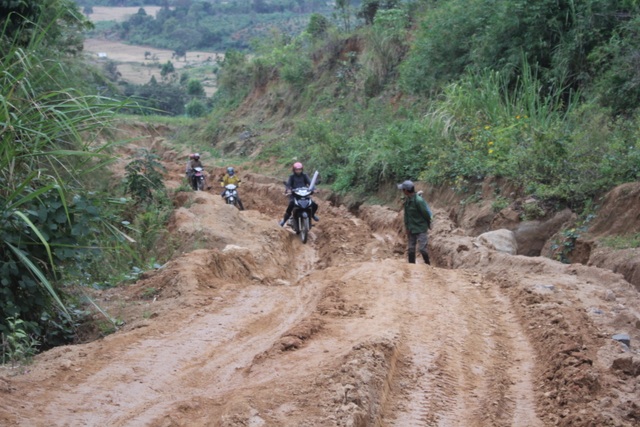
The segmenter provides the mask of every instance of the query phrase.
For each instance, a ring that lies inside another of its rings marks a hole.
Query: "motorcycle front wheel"
[[[204,180],[198,180],[197,183],[197,190],[202,191],[204,191]]]
[[[301,240],[303,244],[306,244],[308,238],[309,228],[309,218],[301,218],[300,222],[301,224],[300,230],[300,234]]]

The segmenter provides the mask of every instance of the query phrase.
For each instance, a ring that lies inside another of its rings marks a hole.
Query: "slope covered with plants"
[[[115,113],[127,104],[96,96],[94,88],[105,82],[93,69],[85,67],[77,55],[82,49],[82,32],[89,26],[73,2],[65,0],[0,2],[0,362],[19,361],[42,349],[76,340],[80,334],[79,326],[88,314],[85,309],[90,303],[81,289],[88,287],[108,287],[138,266],[142,267],[150,258],[148,249],[156,235],[153,225],[162,224],[167,199],[161,181],[151,173],[158,165],[150,154],[130,163],[125,187],[110,182],[111,174],[107,167],[113,160],[111,145],[99,136],[109,131]],[[104,313],[106,329],[117,327],[117,321]]]
[[[244,116],[241,122],[263,138],[263,156],[275,156],[287,162],[294,158],[314,164],[334,190],[370,194],[386,183],[411,178],[463,189],[490,176],[505,179],[529,194],[564,206],[583,207],[596,195],[619,184],[640,178],[640,149],[638,125],[640,73],[637,61],[640,38],[638,34],[639,6],[635,1],[591,0],[583,2],[458,0],[399,3],[374,0],[365,2],[356,12],[361,26],[350,32],[347,20],[339,22],[314,14],[305,33],[297,38],[275,37],[263,42],[256,57],[229,54],[222,65],[216,102],[219,107],[203,132],[203,139],[222,141],[228,111],[246,115],[252,104],[262,111],[253,123]]]

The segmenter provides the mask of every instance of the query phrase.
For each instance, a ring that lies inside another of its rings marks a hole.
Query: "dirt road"
[[[546,259],[505,255],[480,245],[453,225],[438,208],[430,247],[435,266],[405,263],[400,212],[373,205],[352,213],[319,198],[321,221],[313,228],[310,242],[304,246],[292,232],[276,225],[285,207],[280,178],[240,173],[244,180],[241,190],[246,212],[224,204],[217,191],[177,194],[170,232],[187,251],[133,285],[105,292],[101,300],[120,305],[128,323],[118,332],[93,343],[57,348],[38,356],[25,374],[0,373],[0,426],[609,426],[632,426],[640,424],[640,362],[636,348],[640,338],[639,294],[619,276],[604,270],[577,265],[565,265]],[[181,164],[167,162],[169,187],[177,187],[183,173]],[[631,335],[631,349],[610,338],[619,331]]]

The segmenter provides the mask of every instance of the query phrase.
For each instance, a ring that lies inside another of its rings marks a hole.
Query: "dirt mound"
[[[610,235],[624,235],[640,233],[640,182],[634,182],[621,185],[617,187],[605,195],[600,208],[595,219],[589,229],[589,235],[595,238]]]

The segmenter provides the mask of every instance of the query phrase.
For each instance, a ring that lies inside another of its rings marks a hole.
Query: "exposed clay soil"
[[[640,300],[637,289],[610,270],[576,264],[566,265],[546,258],[508,255],[481,245],[451,220],[449,212],[438,207],[429,245],[434,266],[405,262],[401,212],[380,206],[362,206],[353,212],[319,198],[321,221],[313,228],[310,241],[304,246],[294,233],[277,225],[285,206],[280,177],[241,173],[241,195],[247,210],[241,212],[224,204],[217,191],[177,194],[169,232],[186,250],[159,270],[148,273],[137,283],[103,292],[95,298],[111,310],[117,309],[126,323],[118,332],[91,343],[56,348],[42,354],[25,370],[0,370],[0,426],[587,426],[640,426]],[[177,188],[181,181],[184,167],[166,150],[167,186]],[[610,338],[617,333],[630,334],[630,348]],[[159,139],[149,137],[147,143],[161,150]]]

